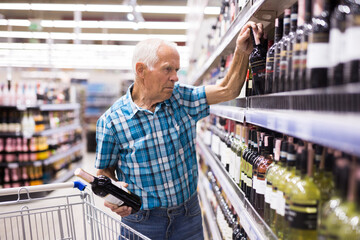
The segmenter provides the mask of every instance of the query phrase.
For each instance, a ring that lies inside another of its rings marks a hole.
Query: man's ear
[[[144,78],[145,72],[145,71],[147,68],[147,67],[144,63],[140,62],[137,62],[135,66],[136,71],[136,75],[139,77]]]

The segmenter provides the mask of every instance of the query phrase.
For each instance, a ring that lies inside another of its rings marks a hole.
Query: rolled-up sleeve
[[[107,122],[106,118],[104,115],[98,119],[96,129],[96,140],[97,144],[96,149],[96,153],[95,168],[100,169],[109,168],[107,167],[117,166],[119,159],[119,145],[116,140],[111,127],[111,123]]]

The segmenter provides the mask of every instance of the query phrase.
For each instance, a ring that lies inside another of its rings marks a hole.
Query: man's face
[[[178,81],[177,72],[180,66],[180,59],[178,52],[172,48],[164,45],[159,48],[158,53],[159,60],[152,69],[148,69],[146,76],[145,74],[144,83],[147,91],[151,98],[158,100],[160,102],[168,99],[171,97],[175,83]]]

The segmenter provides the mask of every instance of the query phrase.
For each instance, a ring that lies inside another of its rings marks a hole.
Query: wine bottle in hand
[[[120,182],[116,182],[108,177],[101,175],[96,177],[88,173],[82,169],[79,168],[75,170],[74,174],[87,182],[91,184],[92,191],[98,196],[102,197],[107,201],[113,204],[120,206],[128,206],[132,208],[132,214],[138,212],[141,207],[141,199],[137,194],[132,193],[120,184]]]

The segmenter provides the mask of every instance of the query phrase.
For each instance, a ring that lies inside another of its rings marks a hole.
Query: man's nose
[[[177,72],[173,73],[170,77],[170,80],[174,82],[177,82],[179,80],[177,74]]]

